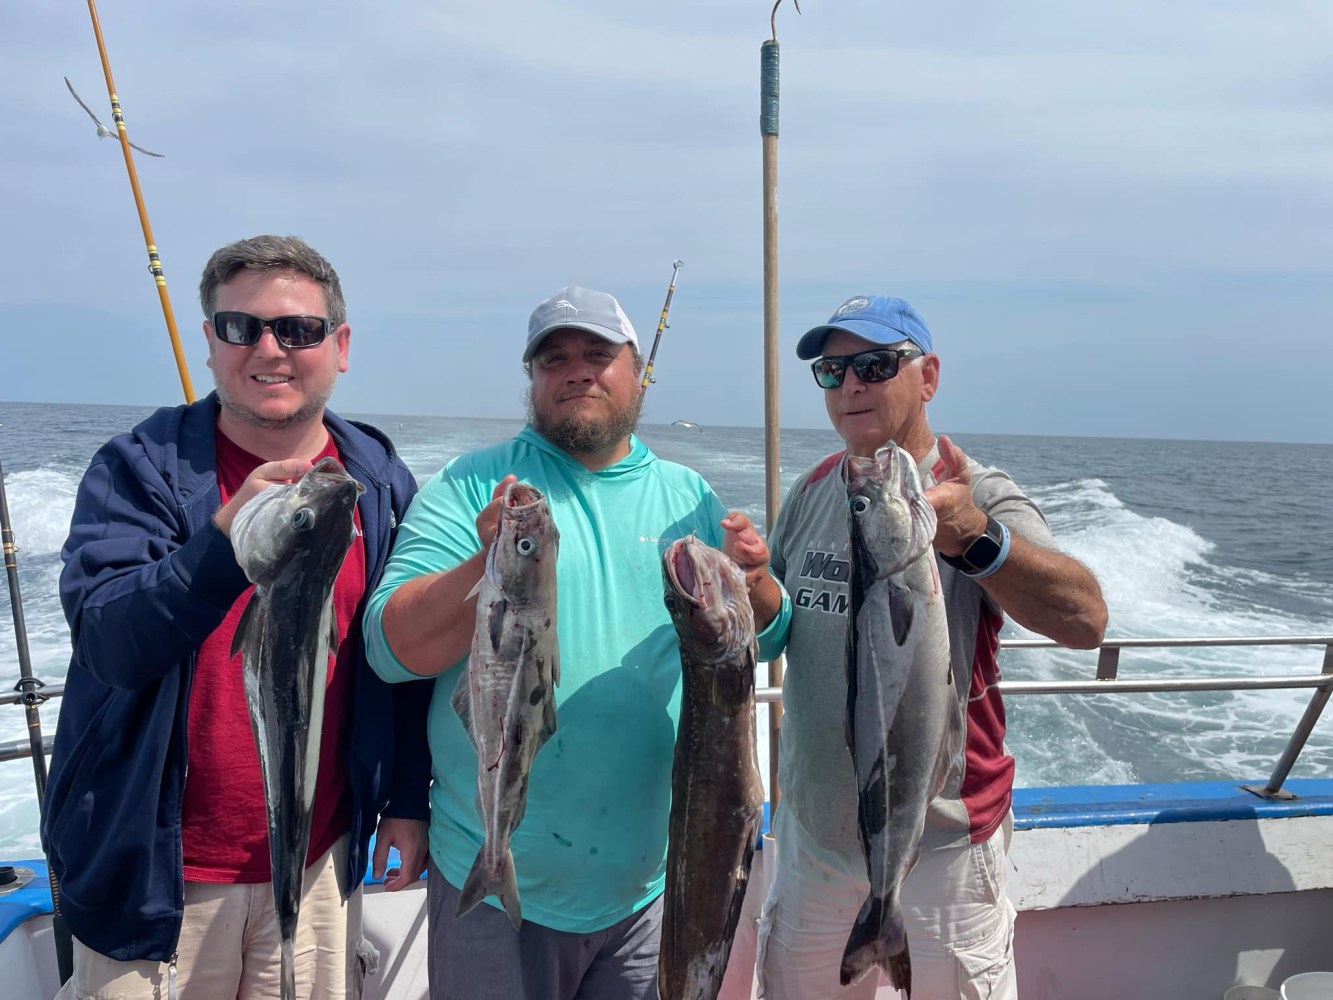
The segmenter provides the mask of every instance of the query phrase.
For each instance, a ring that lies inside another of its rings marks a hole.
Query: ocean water
[[[1333,446],[1012,436],[957,433],[954,439],[980,462],[1005,469],[1040,502],[1062,547],[1088,564],[1101,580],[1110,611],[1109,637],[1333,635],[1333,549],[1328,545],[1326,492],[1333,479]],[[1009,698],[1009,739],[1021,785],[1266,778],[1311,696],[1309,690]],[[80,476],[97,446],[151,412],[148,408],[0,403],[0,455],[16,541],[29,645],[35,673],[50,683],[64,679],[69,653],[68,632],[58,598],[59,557]],[[727,505],[764,522],[764,434],[758,428],[644,426],[640,435],[659,456],[698,468]],[[1319,672],[1322,646],[1124,651],[1121,676],[1278,675]],[[505,439],[520,427],[519,421],[365,415],[390,434],[420,482],[461,452]],[[33,856],[39,849],[31,761],[0,762],[0,857]],[[1096,651],[1007,650],[1001,668],[1011,679],[1090,678],[1095,675]],[[840,446],[831,430],[784,430],[781,441],[783,491],[808,466]],[[1333,711],[1322,719],[1293,773],[1296,777],[1333,775]],[[0,621],[0,687],[11,690],[19,672],[7,593]],[[0,706],[0,742],[27,738],[22,709]],[[43,708],[43,730],[53,732],[60,701]],[[1024,634],[1011,624],[1005,635]]]

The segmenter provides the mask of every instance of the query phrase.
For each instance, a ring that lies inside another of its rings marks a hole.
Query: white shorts
[[[1016,1000],[1017,987],[1013,956],[1014,909],[1005,894],[1007,849],[1012,827],[1011,815],[987,842],[924,852],[901,890],[911,960],[913,1000]],[[850,930],[870,888],[861,854],[848,858],[822,848],[786,807],[779,806],[773,825],[778,849],[771,885],[761,913],[756,960],[761,996],[771,1000],[872,1000],[881,980],[873,974],[847,988],[839,985],[839,968]]]

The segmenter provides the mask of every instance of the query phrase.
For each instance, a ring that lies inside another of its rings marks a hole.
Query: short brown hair
[[[301,238],[294,236],[261,235],[230,243],[213,253],[204,268],[199,289],[200,301],[205,317],[211,319],[213,315],[217,288],[244,270],[265,274],[292,272],[306,276],[323,288],[327,317],[334,328],[346,321],[346,307],[337,273],[326,259]]]

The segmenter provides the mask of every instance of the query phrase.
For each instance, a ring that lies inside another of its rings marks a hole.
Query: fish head
[[[322,458],[295,483],[273,485],[249,500],[236,515],[231,525],[231,538],[237,561],[252,584],[268,586],[289,569],[314,579],[332,582],[354,537],[354,516],[356,501],[365,488],[348,474],[336,458]]]
[[[847,455],[846,471],[849,512],[849,534],[854,550],[871,554],[884,573],[899,571],[922,556],[930,548],[936,529],[936,518],[933,507],[925,496],[915,462],[910,454],[891,441],[871,457]]]
[[[736,659],[754,640],[754,615],[748,596],[744,572],[728,555],[691,535],[672,542],[663,555],[664,601],[682,644],[700,661],[715,663]]]
[[[549,503],[541,491],[527,483],[515,482],[506,487],[501,504],[497,535],[487,557],[487,572],[511,605],[536,607],[554,604],[559,535]]]

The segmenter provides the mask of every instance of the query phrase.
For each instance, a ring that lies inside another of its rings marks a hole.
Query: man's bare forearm
[[[485,552],[481,551],[452,569],[408,581],[396,590],[385,605],[382,620],[385,638],[395,656],[409,671],[424,676],[435,676],[452,666],[469,653],[475,627],[476,598],[468,596],[482,575],[485,563]]]

